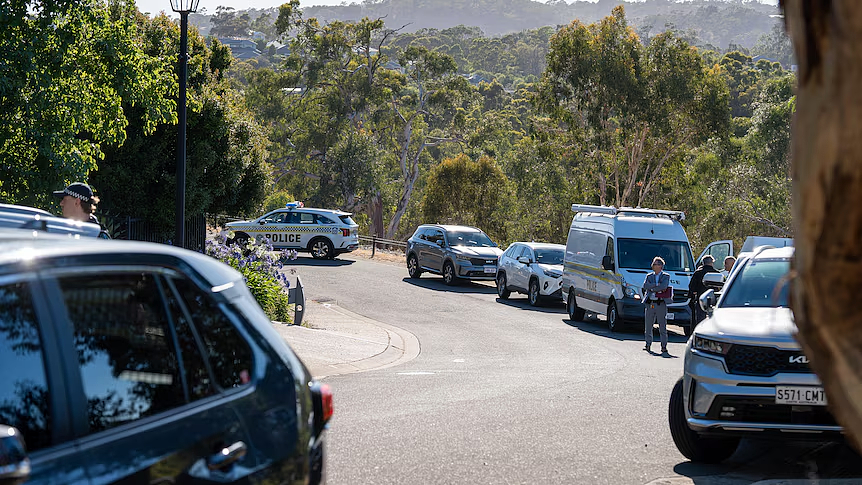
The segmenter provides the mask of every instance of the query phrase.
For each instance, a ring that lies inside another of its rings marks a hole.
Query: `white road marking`
[[[418,371],[414,372],[401,372],[396,374],[399,375],[412,376],[417,375],[434,375],[434,373],[432,372],[427,372]]]

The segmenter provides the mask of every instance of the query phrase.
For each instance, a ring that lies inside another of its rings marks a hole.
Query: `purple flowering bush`
[[[297,258],[297,252],[293,250],[274,251],[270,241],[262,237],[248,240],[244,245],[233,241],[231,233],[223,233],[206,241],[206,254],[223,262],[238,270],[244,277],[245,283],[261,307],[272,321],[291,322],[292,318],[288,302],[288,291],[290,284],[288,277],[281,271],[286,263]]]

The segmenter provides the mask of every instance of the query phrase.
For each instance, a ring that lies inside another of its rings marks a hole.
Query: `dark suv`
[[[281,339],[244,284],[241,274],[208,256],[163,245],[117,241],[72,240],[48,235],[34,238],[31,231],[0,231],[0,431],[5,431],[0,447],[0,483],[50,484],[295,482],[320,484],[324,479],[324,429],[332,410],[330,390],[314,382],[300,360]]]
[[[498,260],[502,253],[496,244],[482,231],[474,227],[445,225],[423,225],[418,227],[413,236],[409,239],[406,253],[408,271],[411,278],[419,278],[424,271],[442,275],[446,285],[455,285],[461,280],[480,280],[495,281]]]

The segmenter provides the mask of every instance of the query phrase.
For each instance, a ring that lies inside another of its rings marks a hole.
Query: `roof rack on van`
[[[673,211],[653,209],[643,208],[636,208],[626,207],[618,208],[610,206],[602,206],[579,204],[572,204],[572,212],[587,212],[594,213],[615,215],[619,213],[636,213],[661,215],[666,216],[674,220],[685,221],[685,214],[681,211]]]

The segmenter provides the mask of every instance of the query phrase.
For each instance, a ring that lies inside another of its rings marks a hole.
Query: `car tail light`
[[[333,395],[330,387],[326,384],[321,384],[313,381],[310,385],[313,403],[313,410],[314,414],[313,419],[314,429],[317,434],[321,433],[333,415]]]
[[[341,229],[343,237],[349,237],[350,235],[350,230],[348,229]]]

